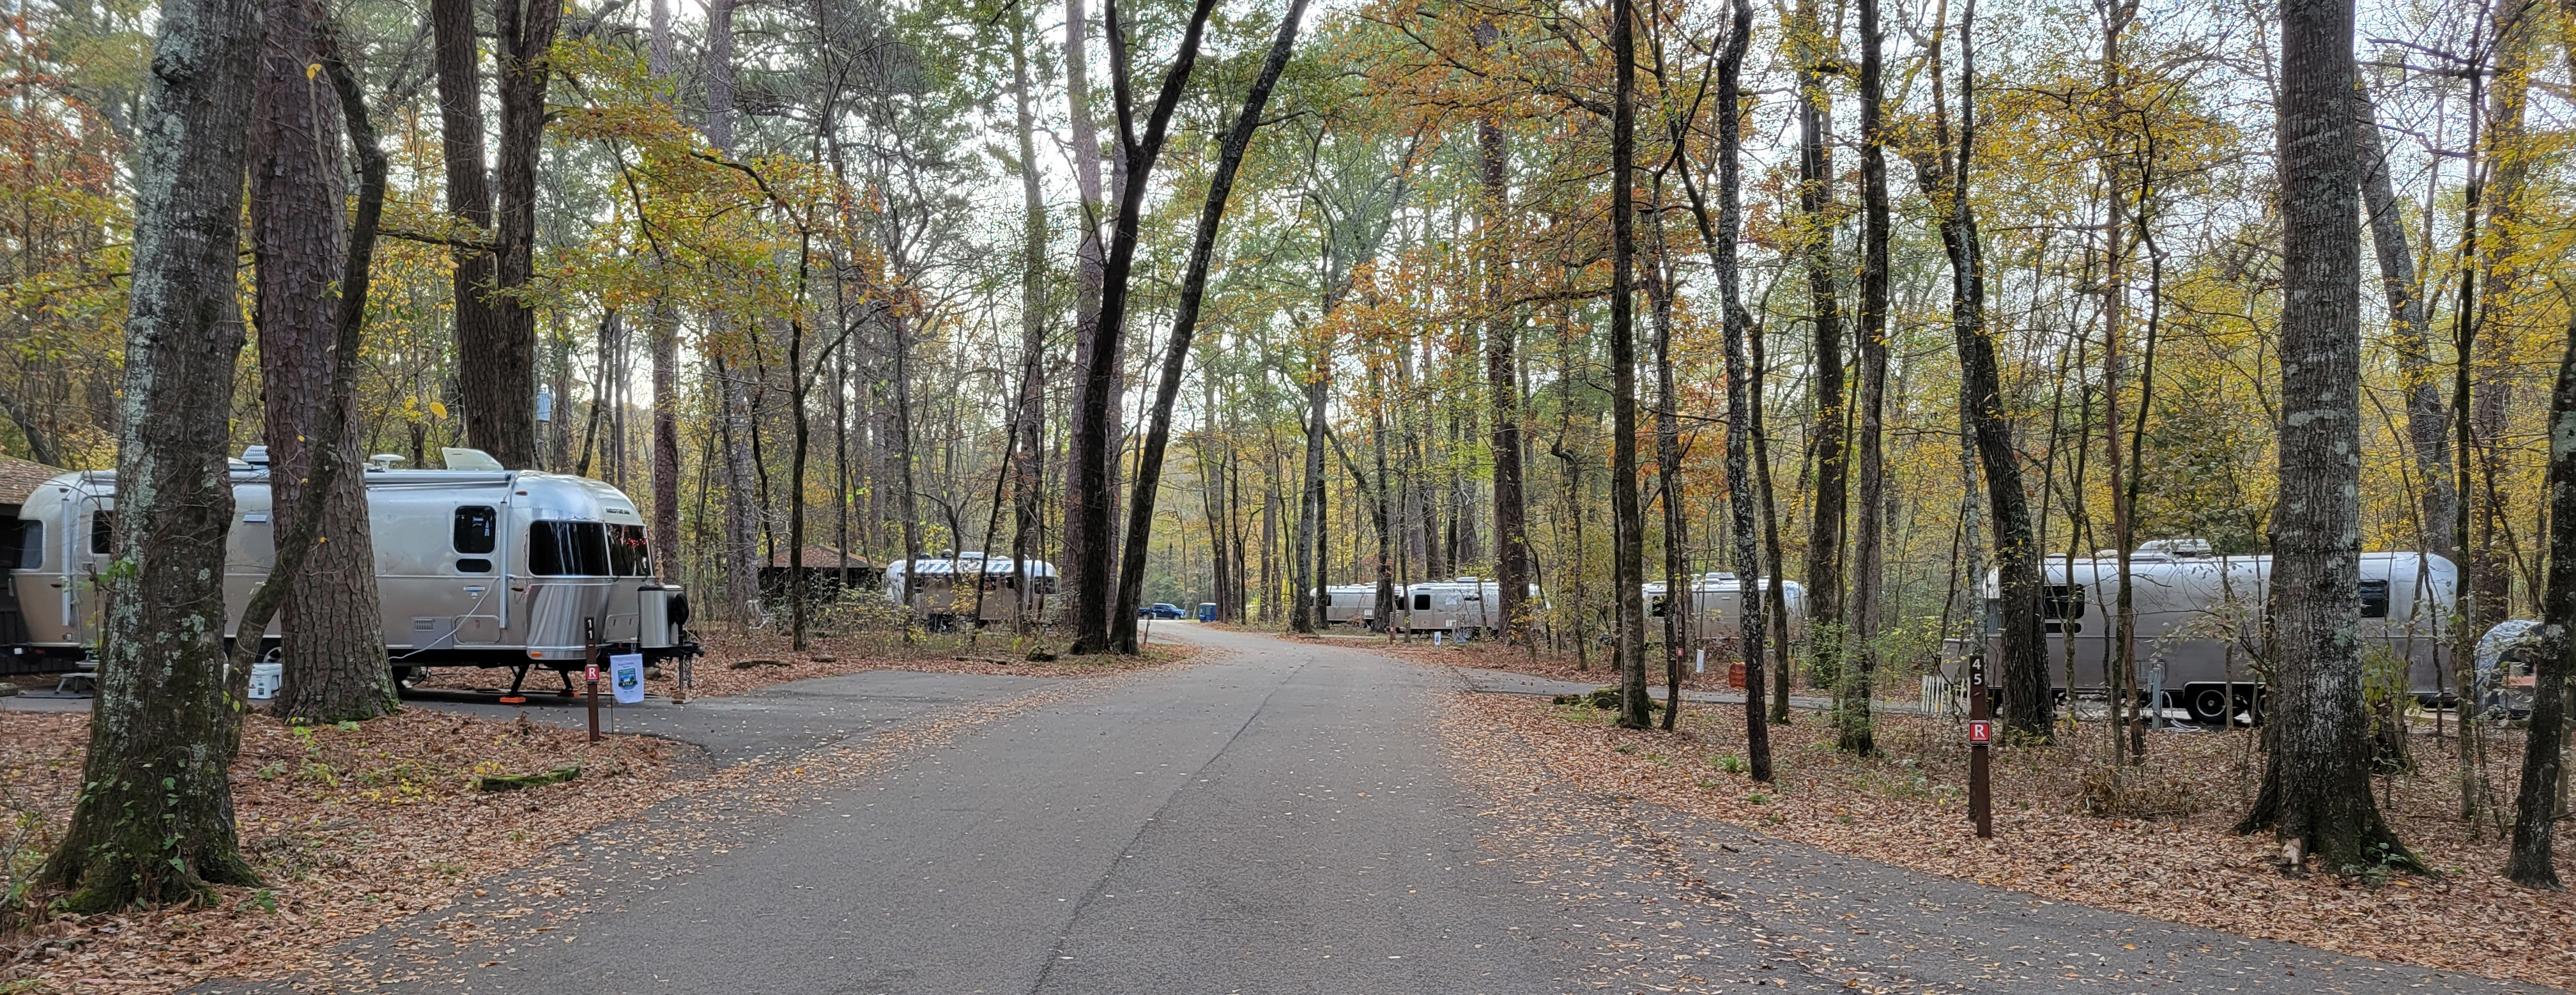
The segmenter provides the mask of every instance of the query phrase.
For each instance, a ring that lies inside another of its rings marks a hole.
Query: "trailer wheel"
[[[2214,724],[2222,722],[2228,716],[2231,694],[2225,685],[2194,685],[2185,691],[2185,706],[2192,721],[2204,724]]]

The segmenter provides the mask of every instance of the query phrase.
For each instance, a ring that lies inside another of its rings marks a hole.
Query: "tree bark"
[[[482,85],[474,0],[431,0],[430,11],[442,127],[441,148],[448,213],[468,231],[459,233],[480,243],[474,246],[452,246],[452,287],[458,360],[458,382],[468,445],[490,448],[492,419],[506,414],[496,407],[505,403],[490,380],[485,351],[504,334],[498,304],[492,299],[495,275],[493,202],[487,163],[481,96]],[[527,389],[533,394],[532,365]],[[526,455],[533,458],[532,439]]]
[[[1681,173],[1702,241],[1719,285],[1727,401],[1725,463],[1730,529],[1739,603],[1738,648],[1746,669],[1747,761],[1752,779],[1770,781],[1772,762],[1764,704],[1765,588],[1777,588],[1777,581],[1763,577],[1763,560],[1759,552],[1755,478],[1751,468],[1754,391],[1746,347],[1751,315],[1743,308],[1738,250],[1740,232],[1741,72],[1753,25],[1749,0],[1732,0],[1730,28],[1716,68],[1718,209],[1713,223],[1704,197],[1688,169]],[[1677,143],[1687,135],[1677,130]]]
[[[1128,283],[1140,230],[1140,211],[1153,166],[1164,146],[1168,125],[1188,80],[1214,0],[1195,0],[1192,13],[1141,137],[1135,132],[1129,93],[1128,48],[1115,0],[1105,0],[1104,19],[1111,57],[1123,173],[1115,226],[1105,266],[1096,334],[1081,348],[1076,370],[1085,386],[1072,431],[1082,452],[1098,456],[1075,461],[1067,490],[1088,496],[1080,508],[1082,546],[1069,547],[1068,558],[1074,561],[1078,616],[1072,652],[1081,655],[1101,652],[1110,646],[1110,612],[1114,598],[1109,551],[1110,507],[1105,501],[1088,499],[1108,494],[1113,485],[1107,454],[1111,452],[1110,411],[1114,406],[1116,361],[1128,304]]]
[[[1657,221],[1652,229],[1652,257],[1648,270],[1647,294],[1653,311],[1654,359],[1657,395],[1655,426],[1658,496],[1662,507],[1664,576],[1666,588],[1663,616],[1663,655],[1667,690],[1666,709],[1661,720],[1664,731],[1675,729],[1683,700],[1681,664],[1689,637],[1694,585],[1687,564],[1687,523],[1682,472],[1682,451],[1672,353],[1673,297],[1679,290],[1664,238],[1662,188],[1658,178],[1650,208]]]
[[[1505,638],[1515,644],[1529,641],[1534,608],[1529,602],[1531,559],[1527,538],[1525,478],[1521,421],[1521,389],[1516,356],[1518,324],[1507,298],[1512,269],[1507,246],[1505,217],[1509,207],[1509,165],[1505,134],[1498,116],[1489,112],[1478,119],[1479,178],[1481,185],[1479,232],[1483,239],[1486,385],[1490,397],[1496,568]],[[1498,39],[1499,30],[1490,18],[1476,26],[1479,47],[1489,51]]]
[[[1833,240],[1833,171],[1825,135],[1828,106],[1821,76],[1829,45],[1814,0],[1801,0],[1797,7],[1799,158],[1799,254],[1804,266],[1812,318],[1811,394],[1814,405],[1813,449],[1815,468],[1805,565],[1809,606],[1808,658],[1838,674],[1844,669],[1843,550],[1848,475],[1845,370]]]
[[[683,576],[680,555],[680,446],[677,429],[679,402],[677,379],[678,312],[667,299],[657,295],[652,305],[650,335],[653,398],[651,487],[653,496],[650,540],[656,561],[658,579],[664,583],[678,583]],[[653,0],[648,70],[657,81],[669,80],[673,69],[673,41],[670,29],[668,0]]]
[[[1172,410],[1181,384],[1203,297],[1216,240],[1239,167],[1261,120],[1261,114],[1292,53],[1307,0],[1291,0],[1269,53],[1221,147],[1186,265],[1148,429],[1138,463],[1122,562],[1117,581],[1117,598],[1110,622],[1109,643],[1123,654],[1138,652],[1135,619],[1144,578],[1163,457],[1168,441]]]
[[[1935,109],[1939,151],[1918,157],[1915,164],[1923,189],[1934,191],[1940,236],[1952,271],[1952,327],[1961,365],[1961,401],[1986,481],[1998,576],[2003,713],[2006,729],[2018,737],[2045,742],[2054,736],[2054,692],[2046,670],[2046,649],[2040,618],[2043,574],[2019,462],[2002,404],[1999,365],[1984,313],[1985,280],[1981,240],[1968,190],[1974,167],[1975,113],[1974,0],[1964,6],[1959,32],[1961,52],[1959,123],[1953,158],[1945,110]]]
[[[2576,622],[2576,323],[2570,323],[2551,397],[2547,478],[2549,507],[2548,570],[2542,608],[2544,650],[2537,665],[2506,876],[2527,887],[2556,890],[2561,886],[2554,866],[2554,830],[2561,791],[2567,681],[2576,641],[2567,635]]]
[[[259,0],[163,0],[132,158],[136,220],[125,345],[114,547],[118,566],[101,577],[108,606],[101,633],[99,680],[79,793],[65,834],[38,876],[75,890],[63,903],[72,912],[101,912],[131,904],[212,900],[210,885],[257,882],[238,850],[229,774],[248,674],[223,678],[226,539],[234,506],[227,461],[228,419],[208,415],[231,410],[235,363],[244,340],[236,276],[250,103],[262,34]]]
[[[1012,538],[1014,622],[1024,632],[1034,620],[1035,605],[1028,566],[1041,516],[1041,466],[1044,419],[1046,338],[1045,261],[1048,227],[1034,145],[1035,117],[1027,55],[1027,15],[1016,10],[1005,15],[1011,18],[1013,86],[1023,213],[1023,240],[1021,286],[1021,361],[1018,426],[1012,442],[1014,530]]]
[[[2390,319],[2389,340],[2397,355],[2406,397],[2407,432],[2420,486],[2418,535],[2426,552],[2454,559],[2458,551],[2451,532],[2456,513],[2457,491],[2450,476],[2447,415],[2428,347],[2429,328],[2410,242],[2406,233],[2371,102],[2363,89],[2355,87],[2355,140],[2362,170],[2362,197]]]
[[[2352,129],[2354,10],[2351,0],[2282,0],[2281,95],[2278,102],[2280,202],[2284,224],[2279,469],[2280,502],[2272,523],[2271,623],[2276,669],[2269,756],[2260,796],[2237,828],[2244,833],[2271,826],[2281,838],[2337,875],[2416,862],[2383,823],[2368,784],[2368,746],[2357,630],[2359,625],[2359,209]]]
[[[1612,592],[1616,623],[1614,652],[1623,687],[1620,726],[1634,730],[1651,724],[1643,654],[1643,521],[1637,482],[1636,364],[1632,291],[1634,243],[1633,188],[1635,70],[1634,11],[1631,0],[1612,0],[1610,36],[1615,75],[1611,151],[1611,259],[1609,360],[1612,368],[1612,461],[1613,565]]]
[[[1851,633],[1837,694],[1838,747],[1861,755],[1874,752],[1872,691],[1878,653],[1886,503],[1885,496],[1884,412],[1889,355],[1887,342],[1889,207],[1884,151],[1882,38],[1879,0],[1859,0],[1860,60],[1861,170],[1863,207],[1858,342],[1861,364],[1859,408],[1858,473]]]
[[[1080,201],[1079,234],[1074,270],[1074,358],[1068,408],[1075,418],[1091,404],[1093,378],[1087,365],[1098,335],[1107,253],[1100,231],[1109,221],[1101,174],[1102,144],[1095,127],[1088,81],[1087,22],[1083,0],[1066,0],[1064,59],[1071,153]],[[1061,532],[1068,568],[1076,566],[1075,552],[1098,548],[1106,558],[1107,539],[1095,542],[1087,530],[1091,505],[1105,502],[1103,517],[1115,516],[1115,496],[1087,493],[1073,486],[1085,466],[1104,465],[1113,459],[1106,446],[1078,433],[1067,433],[1066,448],[1067,469]],[[1118,382],[1123,350],[1113,342],[1105,354],[1112,395]],[[1065,592],[1073,619],[1087,618],[1082,588],[1075,584]],[[1110,419],[1100,438],[1119,439],[1118,408],[1114,396],[1104,402]],[[1103,479],[1115,476],[1103,468]]]
[[[267,0],[267,30],[255,83],[249,196],[257,287],[256,309],[274,531],[308,501],[321,501],[324,542],[287,589],[280,616],[283,677],[271,710],[281,717],[319,723],[373,718],[399,708],[385,651],[363,474],[335,473],[326,493],[309,490],[315,440],[336,438],[343,465],[361,463],[354,410],[332,404],[341,267],[346,261],[339,98],[328,81],[306,69],[321,62],[328,14],[313,0]],[[322,420],[337,413],[343,424],[326,434]]]

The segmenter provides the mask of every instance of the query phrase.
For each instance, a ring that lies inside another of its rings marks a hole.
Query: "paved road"
[[[1493,993],[1741,989],[1752,983],[1804,991],[2389,991],[2503,986],[2064,905],[1765,840],[1744,831],[1608,799],[1462,780],[1437,728],[1437,704],[1465,683],[1456,672],[1331,646],[1172,625],[1223,654],[1191,669],[1148,675],[975,728],[892,769],[816,789],[735,836],[672,860],[618,860],[616,827],[583,845],[595,875],[575,891],[587,910],[550,921],[557,931],[453,948],[435,939],[427,965],[397,965],[389,991],[841,993]],[[818,733],[823,708],[846,718],[882,715],[980,691],[949,678],[875,678],[781,687],[761,697],[762,721]],[[488,881],[493,897],[390,928],[360,947],[371,957],[458,915],[489,921],[520,903],[543,904]],[[719,756],[776,755],[783,741],[714,743]],[[213,984],[203,991],[290,990]],[[807,685],[832,692],[808,707]]]

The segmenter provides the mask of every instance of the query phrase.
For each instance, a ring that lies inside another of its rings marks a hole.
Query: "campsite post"
[[[585,664],[586,696],[588,709],[588,741],[595,743],[600,740],[599,708],[598,697],[599,667],[596,619],[585,619]]]
[[[1989,748],[1993,731],[1983,652],[1972,652],[1969,661],[1969,740],[1971,751],[1969,777],[1969,814],[1979,838],[1991,838],[1991,803],[1989,777]]]

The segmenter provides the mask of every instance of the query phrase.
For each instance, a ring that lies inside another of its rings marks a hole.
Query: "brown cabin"
[[[878,587],[883,581],[883,569],[865,559],[825,545],[806,545],[803,552],[803,565],[809,603],[826,603],[838,600],[844,591],[865,591]],[[789,548],[778,548],[760,571],[760,585],[764,599],[781,603],[789,596],[793,568]]]

